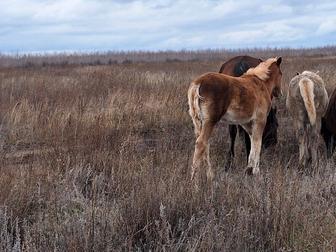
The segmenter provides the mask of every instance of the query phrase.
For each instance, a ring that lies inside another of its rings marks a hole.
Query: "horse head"
[[[282,72],[280,68],[281,63],[282,61],[282,57],[277,57],[275,62],[271,65],[270,70],[271,71],[270,75],[270,81],[272,81],[274,86],[272,93],[272,96],[277,97],[282,96],[281,79],[282,81]]]

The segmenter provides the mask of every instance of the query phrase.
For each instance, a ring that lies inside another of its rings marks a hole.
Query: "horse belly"
[[[230,108],[230,106],[224,115],[223,114],[223,119],[227,122],[234,124],[244,124],[250,122],[252,118],[253,113],[252,115],[250,112],[238,107],[239,108]]]

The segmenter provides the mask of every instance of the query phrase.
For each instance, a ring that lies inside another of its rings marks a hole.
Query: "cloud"
[[[336,28],[336,20],[334,16],[336,5],[334,1],[321,0],[318,5],[312,0],[303,2],[296,0],[255,1],[245,0],[236,1],[200,0],[191,2],[186,0],[91,0],[61,0],[57,1],[47,0],[12,0],[0,2],[0,51],[14,52],[19,51],[72,50],[149,50],[184,49],[258,47],[267,46],[317,46],[334,43]]]
[[[317,33],[321,35],[332,33],[336,33],[336,18],[332,18],[321,22],[317,30]]]

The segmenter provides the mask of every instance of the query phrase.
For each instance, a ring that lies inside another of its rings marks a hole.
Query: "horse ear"
[[[282,57],[278,57],[277,60],[277,62],[276,62],[279,67],[282,61]]]
[[[314,73],[319,74],[321,72],[318,70]]]

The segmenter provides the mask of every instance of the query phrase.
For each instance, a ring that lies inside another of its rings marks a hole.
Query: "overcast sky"
[[[230,48],[263,47],[312,47],[336,44],[336,0],[307,1],[291,0],[268,1],[252,0],[175,0],[73,0],[12,0],[8,1],[2,0],[0,4],[0,52],[81,51],[130,50],[144,50]]]

